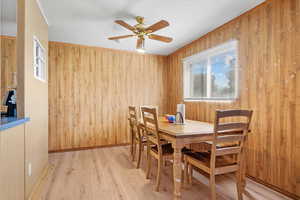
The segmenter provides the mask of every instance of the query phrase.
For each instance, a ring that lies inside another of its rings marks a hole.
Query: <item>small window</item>
[[[39,41],[35,36],[34,38],[34,74],[35,78],[42,81],[46,81],[46,75],[47,77],[46,70],[46,63],[45,50]]]
[[[195,100],[230,101],[236,99],[238,96],[238,48],[238,42],[234,40],[219,46],[212,48],[200,53],[184,59],[183,61],[184,71],[183,69],[184,77],[184,101]]]

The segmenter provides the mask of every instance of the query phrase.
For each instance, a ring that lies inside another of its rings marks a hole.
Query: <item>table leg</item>
[[[246,184],[246,168],[245,161],[244,158],[240,164],[241,172],[241,179],[242,191],[245,192]]]
[[[174,153],[173,173],[174,179],[174,199],[177,200],[181,199],[181,195],[182,171],[182,163],[181,161],[182,155],[181,151],[183,146],[175,143],[173,143]]]
[[[129,131],[131,132],[130,136],[131,134],[131,139],[130,137],[131,141],[130,148],[130,153],[133,161],[133,141],[134,143],[133,139],[134,141],[133,131]]]
[[[241,165],[240,163],[241,167],[240,165],[241,169],[242,187],[242,191],[245,192],[246,184],[246,161],[245,156],[247,155],[248,141],[248,137],[246,136],[244,144],[244,149],[242,153],[243,154],[242,156]]]

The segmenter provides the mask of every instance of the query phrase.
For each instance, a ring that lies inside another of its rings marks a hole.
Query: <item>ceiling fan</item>
[[[150,39],[168,43],[172,41],[173,39],[169,37],[159,35],[155,34],[151,34],[154,32],[169,26],[168,22],[164,20],[162,20],[148,27],[144,27],[144,17],[138,16],[134,19],[136,19],[137,23],[136,25],[132,26],[128,24],[122,20],[117,20],[114,22],[133,32],[133,34],[120,36],[113,37],[107,38],[110,40],[117,40],[136,36],[138,38],[137,41],[136,47],[137,51],[141,52],[145,52],[145,38],[146,36]]]

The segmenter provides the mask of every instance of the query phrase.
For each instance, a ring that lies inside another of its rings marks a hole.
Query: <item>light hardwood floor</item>
[[[132,163],[129,154],[129,146],[124,147],[114,147],[80,151],[50,154],[50,162],[52,169],[36,199],[43,200],[138,200],[145,199],[150,200],[165,199],[167,200],[172,199],[173,190],[172,171],[172,166],[170,162],[166,168],[162,171],[161,189],[159,193],[154,191],[155,171],[155,165],[153,165],[151,180],[146,180],[145,175],[145,156],[143,156],[140,170],[135,168],[136,163]],[[194,183],[192,187],[183,189],[182,195],[183,199],[191,200],[198,199],[205,200],[210,198],[210,191],[208,185],[208,179],[196,173],[197,180],[193,179]],[[244,199],[270,200],[289,199],[247,179],[247,194]],[[216,178],[217,186],[218,199],[236,199],[236,189],[234,180],[234,176],[221,176]]]

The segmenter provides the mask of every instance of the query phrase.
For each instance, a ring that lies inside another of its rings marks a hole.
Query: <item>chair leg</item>
[[[141,153],[142,152],[144,151],[144,145],[142,145]]]
[[[188,172],[189,170],[188,175],[189,173],[188,180],[189,184],[192,185],[193,170],[193,167],[189,162],[188,165]]]
[[[162,168],[161,170],[163,162],[162,160],[164,159],[161,157],[158,159],[158,166],[157,171],[156,184],[155,189],[158,193],[159,189],[161,176],[161,172]]]
[[[132,150],[133,148],[132,157],[132,161],[136,160],[135,159],[136,151],[136,145],[135,140],[133,140],[133,144],[131,145],[133,145]]]
[[[133,153],[133,141],[131,139],[130,148],[130,155],[132,159]]]
[[[142,151],[142,143],[140,140],[139,144],[138,155],[137,168],[141,167],[140,166],[141,157]]]
[[[184,156],[184,179],[183,177],[184,182],[184,186],[187,186],[188,184],[188,163],[186,159],[185,158]]]
[[[131,139],[130,148],[130,152],[131,158],[133,155],[133,141],[134,137],[133,139],[133,134],[131,130]]]
[[[151,154],[147,155],[147,166],[146,179],[149,179],[150,178],[151,166],[152,158],[151,160],[151,155],[149,155]]]
[[[216,200],[216,189],[215,176],[216,175],[212,174],[210,176],[210,182],[211,196],[211,200]]]
[[[242,196],[243,191],[242,180],[242,175],[240,170],[236,172],[237,189],[238,199],[238,200],[242,200],[243,198],[243,194]]]
[[[164,157],[162,160],[164,168],[165,167],[167,166],[166,159]]]

